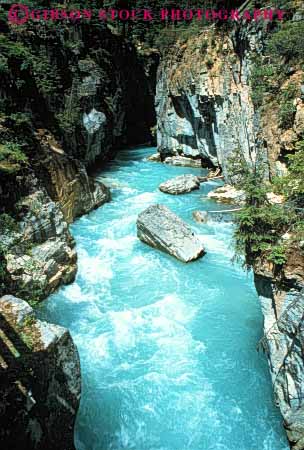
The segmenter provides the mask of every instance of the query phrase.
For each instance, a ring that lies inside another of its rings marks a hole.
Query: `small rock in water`
[[[207,223],[208,219],[208,215],[207,211],[197,211],[199,210],[192,212],[192,215],[195,221],[201,223]]]
[[[187,193],[191,192],[193,190],[200,188],[200,182],[198,177],[190,174],[178,176],[163,183],[159,187],[160,191],[170,194],[175,195]]]
[[[174,156],[165,158],[164,163],[169,164],[176,166],[200,168],[202,167],[201,159],[195,159],[187,157],[180,156],[178,155],[179,156]]]
[[[205,251],[201,241],[196,237],[191,228],[169,209],[163,205],[157,204],[149,207],[139,214],[137,221],[137,235],[140,240],[155,248],[163,251],[171,255],[184,262],[188,262],[196,259],[204,255]]]

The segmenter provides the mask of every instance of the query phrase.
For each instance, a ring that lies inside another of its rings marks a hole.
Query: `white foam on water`
[[[88,345],[91,355],[92,353],[92,358],[98,358],[100,363],[101,360],[105,360],[110,358],[109,343],[110,334],[108,333],[102,333],[102,334],[90,340],[89,347]]]
[[[220,254],[221,255],[227,258],[231,259],[234,255],[234,251],[231,243],[227,239],[225,240],[220,239],[216,236],[214,235],[206,234],[204,235],[200,234],[199,237],[204,245],[207,252]]]
[[[216,370],[226,369],[229,352],[231,320],[228,324],[224,312],[220,310],[226,279],[230,282],[237,272],[229,264],[233,251],[230,241],[233,225],[222,222],[212,222],[200,225],[190,222],[194,198],[198,209],[201,201],[196,193],[174,198],[160,193],[157,189],[160,175],[154,172],[150,180],[146,172],[138,176],[139,162],[133,163],[132,170],[125,159],[121,166],[113,165],[102,181],[113,185],[117,199],[86,216],[72,226],[77,241],[79,256],[79,273],[75,283],[61,290],[54,301],[63,317],[72,314],[61,323],[70,328],[80,353],[84,378],[84,393],[79,414],[79,427],[76,431],[76,444],[78,450],[255,450],[280,450],[284,448],[268,415],[268,406],[252,405],[253,417],[246,396],[233,400],[230,395],[229,380],[223,382]],[[184,265],[154,249],[149,249],[137,240],[135,223],[139,212],[162,199],[189,222],[204,244],[209,255],[200,262]],[[156,191],[142,193],[145,184]],[[223,283],[213,283],[217,276],[223,276]],[[119,179],[112,176],[115,170],[119,171]],[[242,361],[241,352],[236,351],[236,357]],[[243,383],[243,377],[232,381]],[[218,351],[217,344],[225,346]],[[55,307],[49,307],[57,314]]]
[[[133,248],[134,245],[137,240],[136,236],[135,236],[130,235],[119,238],[114,238],[112,239],[107,237],[97,240],[97,244],[100,248],[102,252],[102,254],[105,254],[108,258],[109,256],[109,251],[117,252],[120,251],[124,251],[123,252],[128,254],[128,253],[132,252]]]
[[[123,194],[134,194],[139,191],[135,189],[130,187],[122,187],[121,190]]]
[[[63,293],[65,297],[69,299],[70,302],[75,303],[80,303],[86,301],[86,297],[83,294],[81,290],[81,288],[77,282],[74,283],[69,285],[64,288]]]
[[[152,352],[148,361],[149,367],[161,372],[164,376],[168,376],[173,379],[178,378],[181,384],[181,375],[192,370],[196,370],[196,361],[198,356],[205,352],[205,344],[194,339],[186,327],[195,316],[197,308],[186,304],[175,294],[170,294],[153,304],[138,308],[115,312],[111,311],[107,313],[112,325],[112,333],[111,340],[115,354],[122,354],[122,352],[131,351],[135,350],[143,345]],[[141,360],[137,360],[136,351],[135,354],[134,364],[141,364]]]
[[[126,214],[114,220],[112,220],[108,227],[105,230],[104,227],[100,227],[100,234],[104,237],[100,239],[107,239],[118,240],[127,235],[131,235],[130,233],[133,227],[136,222],[138,214],[130,214],[130,211],[129,214]],[[116,247],[114,242],[113,249],[117,248]],[[99,240],[95,241],[98,245]],[[110,249],[112,248],[107,247]]]
[[[113,272],[110,265],[108,260],[104,260],[101,256],[89,256],[88,252],[82,248],[83,249],[79,249],[79,256],[80,254],[79,263],[79,272],[81,273],[81,277],[85,279],[89,283],[94,284],[99,283],[103,280],[110,280],[113,276]]]
[[[146,206],[150,206],[150,204],[158,202],[157,201],[158,197],[158,193],[154,192],[146,192],[130,198],[126,200],[127,203],[131,203],[133,208],[141,207]]]

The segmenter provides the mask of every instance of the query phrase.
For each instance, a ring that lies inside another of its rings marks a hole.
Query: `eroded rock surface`
[[[33,310],[24,300],[11,296],[0,297],[0,424],[0,447],[6,450],[28,449],[43,450],[75,450],[73,441],[75,417],[79,406],[81,389],[80,364],[77,350],[68,331],[62,327],[41,321],[36,318]]]
[[[195,235],[188,225],[186,224],[168,208],[163,205],[157,204],[149,207],[139,214],[137,221],[137,235],[140,240],[155,248],[163,251],[171,255],[184,262],[188,262],[196,259],[200,257],[205,253],[204,248],[200,240]]]
[[[187,193],[200,188],[200,183],[199,178],[195,176],[190,174],[181,175],[174,178],[170,179],[163,183],[159,185],[159,190],[165,193],[175,195]]]
[[[298,245],[290,245],[287,254],[287,260],[278,275],[273,264],[265,260],[257,260],[254,267],[256,287],[260,300],[264,317],[264,337],[261,342],[267,354],[276,400],[283,416],[285,428],[293,450],[303,450],[304,445],[304,325],[304,251]]]
[[[213,191],[212,191],[207,194],[208,198],[209,198],[222,203],[233,204],[240,204],[244,203],[245,198],[245,194],[242,190],[238,190],[234,187],[230,185],[226,185],[218,188]]]
[[[74,281],[77,269],[77,258],[74,241],[69,231],[68,226],[58,205],[49,198],[45,191],[41,190],[21,199],[16,205],[19,212],[19,221],[15,223],[16,229],[4,229],[0,235],[6,268],[5,293],[13,292],[27,299],[41,299],[53,292],[60,285]]]

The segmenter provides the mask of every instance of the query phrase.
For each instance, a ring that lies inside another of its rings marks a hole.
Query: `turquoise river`
[[[158,189],[159,183],[182,173],[203,174],[203,169],[182,168],[146,161],[145,157],[154,152],[150,147],[123,151],[96,177],[112,188],[112,201],[78,220],[70,227],[77,243],[79,271],[75,282],[59,290],[44,303],[41,315],[48,320],[69,328],[80,353],[82,372],[82,400],[76,423],[75,438],[77,450],[285,450],[288,446],[278,410],[274,405],[270,377],[265,356],[257,352],[256,345],[262,334],[262,316],[252,277],[231,262],[234,253],[232,239],[233,225],[226,222],[195,223],[191,213],[197,209],[213,210],[222,208],[206,198],[207,192],[216,187],[215,181],[202,184],[200,190],[181,196],[172,196],[161,193]],[[208,254],[199,260],[186,265],[140,242],[136,235],[137,214],[153,203],[164,203],[190,224],[203,241]]]

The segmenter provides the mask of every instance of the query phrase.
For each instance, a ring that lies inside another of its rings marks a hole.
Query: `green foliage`
[[[0,53],[7,58],[11,58],[19,60],[23,62],[27,60],[30,56],[31,55],[30,50],[26,47],[25,47],[23,43],[19,41],[14,41],[9,39],[7,35],[1,34],[0,35]]]
[[[276,74],[277,74],[277,68],[274,64],[270,63],[265,63],[261,58],[257,58],[254,63],[251,75],[252,98],[253,102],[256,107],[260,107],[263,103],[266,93],[276,93],[279,87],[278,86]]]
[[[0,52],[1,56],[0,63],[0,73],[4,71],[8,71],[9,65],[9,60],[17,61],[19,63],[21,72],[29,70],[34,79],[37,87],[37,89],[44,95],[55,95],[58,87],[59,77],[58,77],[56,65],[52,64],[44,53],[43,51],[35,53],[33,48],[27,47],[21,42],[9,39],[8,35],[0,34]],[[18,89],[20,89],[25,85],[25,81],[21,78],[17,78],[15,82]]]
[[[236,149],[234,156],[229,160],[228,171],[232,180],[237,187],[245,192],[246,199],[244,208],[239,213],[236,217],[236,229],[235,233],[236,253],[237,258],[245,254],[247,269],[251,266],[257,257],[262,255],[275,264],[279,265],[285,263],[285,249],[281,242],[281,236],[295,220],[296,216],[293,210],[286,210],[280,205],[274,205],[270,204],[267,198],[267,191],[270,189],[265,180],[264,166],[262,157],[258,156],[254,164],[250,165],[245,159],[241,151]]]
[[[254,206],[247,204],[243,210],[237,215],[237,229],[235,233],[236,245],[236,251],[238,255],[245,254],[247,266],[250,266],[256,258],[262,255],[276,264],[283,264],[285,261],[285,249],[280,241],[281,237],[287,230],[291,223],[295,220],[294,213],[283,208],[279,205],[271,205],[266,200],[264,205]]]
[[[0,234],[4,234],[8,232],[16,232],[18,231],[18,227],[17,223],[13,217],[5,213],[1,214],[0,215]],[[1,250],[3,244],[1,242],[0,247]]]
[[[59,78],[57,74],[56,67],[53,63],[51,66],[49,59],[42,52],[38,56],[32,57],[31,62],[32,69],[32,73],[36,83],[38,90],[43,94],[47,96],[51,96],[55,95],[58,88]]]
[[[295,115],[296,109],[294,102],[296,98],[298,87],[291,83],[285,88],[281,88],[288,78],[291,65],[292,63],[295,69],[304,63],[304,22],[297,22],[287,21],[274,30],[268,39],[263,56],[259,56],[254,62],[251,77],[252,100],[256,108],[269,104],[269,100],[273,101],[278,107],[278,113],[280,128],[287,129],[292,127]]]
[[[27,301],[32,308],[37,309],[40,305],[41,307],[41,299],[33,298],[28,298]]]
[[[276,178],[274,181],[277,192],[284,194],[286,198],[291,200],[295,202],[301,206],[304,206],[304,140],[300,140],[296,145],[296,152],[287,156],[288,164],[288,173],[285,177]]]
[[[62,131],[63,131],[67,134],[73,134],[73,131],[74,133],[76,127],[80,120],[80,110],[81,109],[76,106],[72,108],[74,109],[66,109],[62,112],[57,114],[56,117],[58,121],[58,124]]]
[[[200,50],[202,54],[206,54],[205,53],[208,47],[208,40],[206,39],[204,39],[201,44],[201,46]],[[213,46],[216,44],[212,43],[210,44]]]
[[[291,82],[282,92],[280,97],[279,110],[279,120],[280,126],[284,129],[290,128],[293,124],[296,111],[296,106],[294,102],[297,92],[297,87]]]
[[[267,52],[272,55],[273,59],[283,58],[285,62],[288,61],[296,61],[304,59],[304,22],[302,21],[297,22],[289,21],[282,24],[280,29],[276,32],[273,35],[270,39],[267,46]]]
[[[14,123],[15,126],[20,127],[25,125],[26,126],[27,126],[31,124],[31,117],[29,113],[19,112],[15,112],[17,113],[13,113],[8,116]]]
[[[0,55],[0,73],[2,73],[3,74],[8,72],[9,71],[8,60],[4,55]]]
[[[304,228],[303,209],[298,207],[304,207],[304,141],[297,142],[295,154],[288,155],[288,173],[285,177],[277,178],[272,186],[266,180],[262,169],[263,165],[259,158],[252,167],[245,160],[240,151],[236,152],[230,163],[229,170],[234,176],[233,178],[238,187],[244,190],[246,195],[246,201],[245,206],[236,217],[236,223],[237,227],[235,232],[236,250],[236,256],[245,255],[247,268],[251,266],[257,258],[261,256],[279,266],[286,262],[286,243],[282,239],[283,234],[290,231],[293,241],[304,241]],[[284,194],[286,201],[284,205],[276,205],[270,204],[267,198],[267,191],[275,189],[279,194]]]
[[[280,266],[284,264],[287,260],[286,255],[286,246],[282,244],[279,244],[272,246],[267,259],[275,264]]]
[[[259,154],[256,161],[253,165],[247,162],[241,149],[236,149],[232,156],[228,157],[228,176],[233,184],[239,189],[243,190],[246,195],[246,202],[248,205],[259,206],[264,204],[267,200],[267,189],[264,182],[265,178],[265,174],[263,160]]]
[[[8,142],[0,145],[0,172],[9,173],[14,173],[19,171],[23,165],[28,164],[28,159],[24,152],[21,149],[20,145],[13,142]]]

